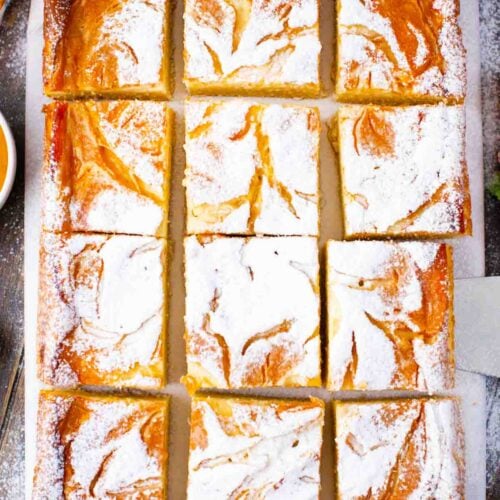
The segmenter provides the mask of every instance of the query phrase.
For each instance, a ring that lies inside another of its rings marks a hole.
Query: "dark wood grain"
[[[483,0],[480,4],[481,18],[480,32],[481,36],[481,69],[482,91],[483,131],[485,183],[487,187],[492,181],[495,174],[500,171],[499,158],[500,152],[499,148],[500,100],[500,33],[499,29],[500,17],[500,3],[493,0],[487,1]],[[500,275],[500,201],[487,191],[485,198],[486,235],[486,275],[496,276]]]
[[[498,161],[499,157],[500,94],[500,33],[499,29],[500,19],[500,2],[493,0],[480,0],[481,62],[483,129],[485,184],[489,184],[499,167]],[[487,494],[488,500],[499,500],[500,494],[500,379],[488,378],[487,383]],[[486,240],[486,269],[487,275],[500,275],[500,201],[486,191],[485,200]]]
[[[22,362],[12,390],[13,397],[10,400],[7,415],[4,421],[4,438],[1,444],[0,453],[0,499],[24,499],[24,390]]]
[[[24,498],[24,401],[23,356],[23,241],[24,97],[25,89],[24,52],[25,32],[30,0],[13,0],[3,23],[0,27],[0,109],[12,126],[16,140],[19,156],[18,174],[13,192],[7,204],[0,212],[0,498],[19,499]],[[482,75],[485,179],[488,183],[497,167],[498,141],[500,80],[498,67],[500,45],[499,41],[500,5],[496,0],[480,0],[481,19]],[[487,497],[492,500],[500,498],[500,452],[499,448],[500,410],[500,380],[489,378],[487,382]],[[500,203],[487,193],[485,203],[487,245],[486,249],[487,275],[500,275]]]
[[[0,426],[0,445],[5,434],[5,413],[8,406],[23,351],[23,223],[24,159],[24,84],[25,72],[22,62],[24,58],[24,46],[23,39],[26,27],[28,0],[15,0],[8,9],[4,21],[0,27],[0,109],[11,126],[15,137],[19,160],[19,166],[13,191],[7,203],[0,212]]]
[[[25,48],[25,34],[28,14],[29,0],[13,0],[0,27],[0,109],[11,126],[14,133],[18,155],[18,169],[13,191],[7,203],[0,212],[0,498],[11,499],[23,498],[24,478],[24,386],[22,366],[23,346],[23,230],[24,204],[24,118],[25,70],[24,66]]]

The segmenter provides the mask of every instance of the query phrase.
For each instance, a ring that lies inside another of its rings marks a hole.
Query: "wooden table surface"
[[[13,0],[0,27],[0,110],[11,125],[15,136],[18,154],[18,171],[13,191],[6,205],[0,212],[0,499],[10,499],[24,498],[24,388],[23,363],[23,277],[24,156],[25,74],[24,64],[26,27],[30,0]],[[500,79],[498,66],[500,59],[500,3],[495,0],[480,0],[481,23],[483,120],[485,176],[487,184],[498,166],[497,145],[500,108]],[[487,441],[487,495],[489,499],[500,499],[500,379],[488,378],[487,383],[488,400]],[[485,203],[487,243],[486,249],[487,275],[500,275],[500,203],[487,193]]]

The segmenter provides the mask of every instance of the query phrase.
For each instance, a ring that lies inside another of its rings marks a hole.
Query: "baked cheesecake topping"
[[[156,235],[165,233],[168,199],[169,160],[171,146],[168,142],[171,120],[168,108],[162,103],[133,101],[59,102],[46,106],[46,150],[45,154],[43,223],[45,228],[54,231],[90,231]]]
[[[165,80],[168,62],[164,56],[167,32],[165,24],[168,6],[166,0],[122,0],[111,2],[107,0],[48,0],[45,5],[45,35],[44,80],[50,91],[89,91],[112,90],[143,85],[156,85]]]
[[[165,497],[164,485],[166,470],[166,429],[167,411],[165,401],[95,398],[46,392],[42,392],[40,397],[39,414],[38,458],[35,473],[33,499],[51,498],[55,500],[66,498],[149,498],[160,499]]]
[[[389,402],[345,403],[337,404],[335,409],[338,486],[339,498],[464,498],[464,450],[463,433],[461,428],[458,401],[451,399],[413,399]],[[363,471],[355,475],[353,471]]]
[[[186,59],[185,79],[207,82],[278,84],[319,84],[319,53],[321,48],[318,31],[318,2],[314,0],[187,0],[185,12],[185,43]]]
[[[163,332],[165,319],[164,290],[165,268],[165,242],[154,238],[127,236],[112,236],[76,234],[69,236],[43,233],[41,243],[40,304],[39,309],[40,361],[39,372],[42,380],[55,386],[90,385],[103,385],[145,387],[160,387],[164,379]]]
[[[318,229],[318,157],[320,124],[317,109],[275,105],[261,105],[236,100],[223,102],[189,101],[186,106],[186,141],[187,171],[185,181],[188,210],[187,223],[188,232],[192,233],[317,235]]]
[[[188,498],[193,500],[204,497],[208,499],[231,498],[270,498],[274,496],[281,498],[318,498],[320,486],[319,468],[324,412],[324,404],[320,401],[252,400],[208,397],[210,398],[194,398],[192,407],[188,491]]]
[[[317,241],[313,238],[256,238],[190,237],[185,240],[186,284],[186,317],[188,376],[184,379],[189,388],[206,387],[233,388],[242,387],[320,385],[319,322],[319,299]]]
[[[341,0],[338,12],[339,47],[337,88],[340,93],[366,89],[387,91],[461,101],[465,94],[465,53],[458,24],[459,2],[455,0],[411,0],[403,2],[396,0]]]
[[[445,244],[426,242],[391,243],[387,242],[328,242],[328,253],[329,376],[328,385],[331,390],[372,390],[399,389],[429,391],[433,392],[452,388],[454,383],[452,283],[452,265],[450,251]]]
[[[365,106],[344,106],[339,109],[338,128],[342,174],[342,192],[345,215],[346,232],[350,236],[371,234],[390,235],[421,234],[436,235],[463,233],[467,234],[471,232],[470,201],[465,155],[465,116],[463,106],[433,106],[391,107]]]

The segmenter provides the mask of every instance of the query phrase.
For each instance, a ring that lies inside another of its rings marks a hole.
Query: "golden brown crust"
[[[188,373],[182,380],[192,393],[199,388],[219,388],[320,386],[319,282],[316,238],[307,237],[257,238],[244,238],[191,236],[185,239],[186,314],[185,320]]]
[[[266,105],[235,100],[223,102],[188,100],[185,107],[186,125],[185,149],[186,153],[186,171],[183,183],[186,189],[186,225],[188,234],[282,235],[316,236],[319,232],[319,187],[318,183],[320,123],[319,110],[315,108],[294,106]]]
[[[82,102],[54,102],[44,107],[46,119],[43,179],[43,226],[45,230],[60,232],[98,232],[166,236],[168,217],[172,144],[173,112],[163,103],[135,101],[86,101]]]
[[[188,0],[185,4],[184,56],[184,81],[190,94],[249,95],[292,97],[318,97],[320,93],[319,62],[320,50],[318,12],[319,3],[315,0],[229,0]]]
[[[43,232],[40,245],[40,274],[38,320],[38,375],[43,382],[58,387],[71,387],[83,385],[102,385],[120,387],[161,388],[165,379],[166,242],[161,239],[134,236],[81,234],[63,235]]]
[[[368,497],[376,499],[391,498],[464,498],[464,439],[458,398],[430,398],[402,399],[393,400],[353,401],[334,402],[337,485],[337,499]],[[367,474],[353,475],[353,470],[371,471]]]
[[[56,98],[97,96],[167,98],[170,92],[170,57],[166,52],[169,48],[169,8],[165,0],[121,0],[114,2],[95,0],[88,2],[81,0],[47,0],[44,9],[44,28],[43,73],[45,94]],[[147,37],[148,45],[143,43]]]
[[[268,399],[219,396],[195,396],[192,401],[188,490],[188,499],[198,499],[204,491],[209,492],[213,498],[265,498],[272,494],[285,498],[313,498],[319,495],[319,470],[325,402],[316,399],[306,400]]]
[[[166,477],[168,454],[167,442],[168,434],[168,400],[148,398],[122,398],[114,396],[100,396],[59,391],[41,391],[39,396],[37,450],[37,463],[34,474],[33,499],[51,498],[55,500],[72,497],[85,498],[125,498],[129,497],[163,499],[166,493]]]
[[[330,241],[328,245],[327,281],[328,305],[329,366],[328,387],[332,390],[380,390],[393,389],[437,392],[454,388],[453,317],[453,272],[452,251],[448,245],[429,242],[340,242]]]
[[[465,54],[461,31],[458,25],[459,0],[444,0],[438,4],[430,0],[412,0],[402,3],[396,0],[375,1],[352,0],[348,1],[340,0],[337,17],[337,60],[336,91],[338,99],[345,102],[378,102],[412,104],[446,102],[450,104],[460,104],[464,101],[466,82]]]
[[[340,109],[334,125],[338,131],[338,143],[343,215],[346,239],[403,238],[427,239],[440,237],[444,238],[472,234],[471,205],[468,175],[465,152],[465,114],[463,106],[426,105],[414,106],[376,106],[344,105]]]

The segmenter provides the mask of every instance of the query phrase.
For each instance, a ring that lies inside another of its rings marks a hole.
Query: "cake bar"
[[[185,146],[187,163],[185,179],[187,212],[187,234],[284,235],[318,235],[319,220],[318,209],[318,177],[320,120],[317,108],[277,105],[266,105],[237,100],[223,102],[190,100],[186,105],[186,139]]]
[[[321,385],[320,364],[319,312],[319,273],[317,239],[304,237],[262,238],[241,238],[192,236],[185,239],[185,267],[186,305],[185,320],[188,370],[184,381],[192,392],[201,387],[230,388],[277,386],[317,386]]]
[[[43,232],[41,238],[39,303],[38,316],[38,376],[44,383],[58,387],[71,387],[84,385],[150,388],[161,388],[165,380],[166,278],[166,240],[149,237],[94,234],[57,234]]]
[[[346,239],[399,237],[412,238],[439,238],[472,234],[471,205],[465,151],[465,114],[462,106],[421,106],[401,107],[359,106],[341,106],[333,128],[338,141],[345,234]]]
[[[466,90],[466,55],[458,22],[459,12],[459,0],[422,1],[416,0],[338,0],[337,5],[337,32],[336,93],[339,100],[351,102],[384,102],[410,104],[445,102],[450,104],[463,102]]]
[[[330,390],[415,390],[434,393],[451,389],[454,385],[453,284],[452,248],[445,244],[430,242],[396,242],[360,241],[350,242],[330,241],[327,245],[328,362],[328,376],[327,385]]]
[[[192,400],[188,489],[187,500],[215,500],[235,498],[261,499],[266,498],[301,499],[318,498],[320,490],[320,477],[319,472],[324,414],[324,402],[316,399],[305,401],[257,399],[233,397],[197,396]]]
[[[186,0],[184,16],[184,82],[191,94],[264,95],[273,95],[285,97],[318,97],[320,92],[319,61],[320,49],[318,12],[319,4],[318,0]]]
[[[172,145],[173,113],[164,103],[133,101],[79,101],[75,102],[54,102],[46,106],[45,148],[43,174],[43,226],[45,230],[57,232],[96,232],[149,235],[166,237],[167,233]]]
[[[51,500],[99,498],[103,499],[120,498],[144,498],[160,500],[166,498],[167,476],[168,400],[148,398],[126,398],[114,396],[102,396],[54,391],[42,391],[39,396],[37,431],[37,457],[34,476],[33,500]]]
[[[97,0],[45,0],[44,19],[43,79],[45,95],[55,98],[89,97],[165,99],[171,95],[170,24],[170,2],[166,0]]]
[[[465,499],[464,488],[465,476],[464,453],[464,439],[460,415],[459,400],[452,398],[424,398],[377,401],[335,401],[335,435],[337,499],[369,498],[379,500],[391,498],[404,499],[414,498],[455,499]]]

